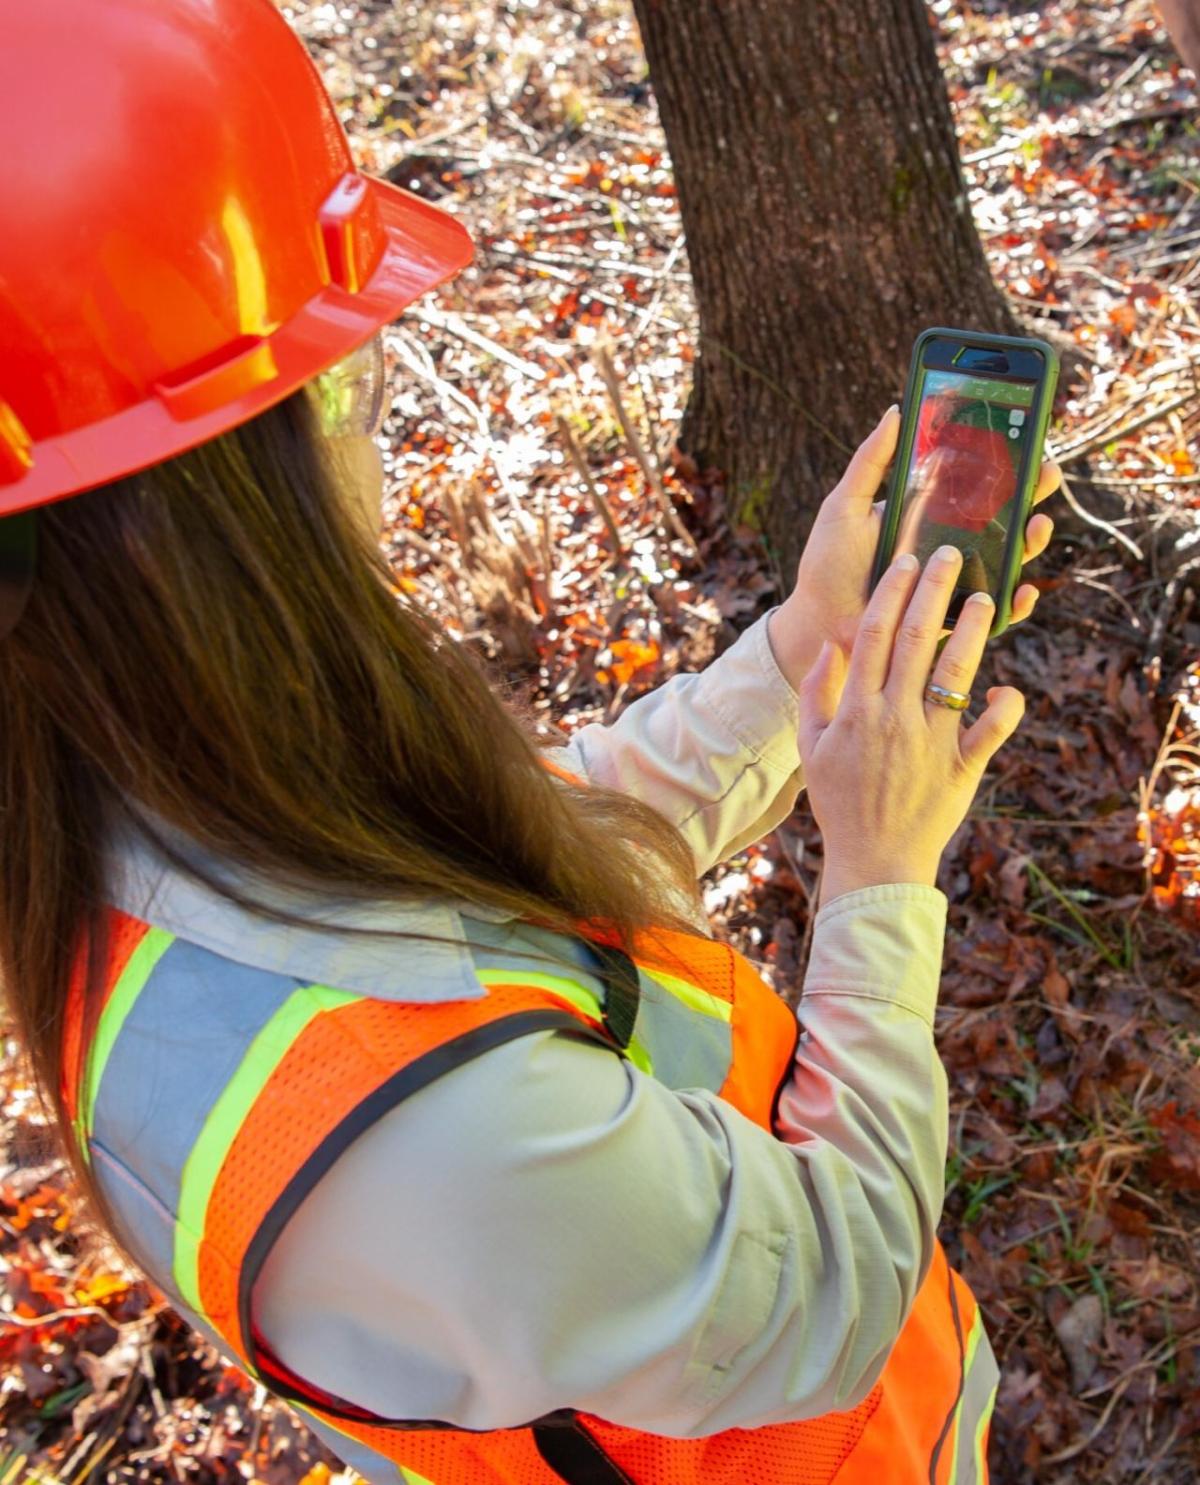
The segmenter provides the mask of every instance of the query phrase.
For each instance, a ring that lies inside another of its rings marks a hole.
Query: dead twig
[[[554,592],[554,569],[552,523],[550,507],[545,488],[540,491],[539,512],[537,521],[540,552],[545,589],[545,599],[548,613],[553,606]]]
[[[1162,644],[1180,589],[1187,578],[1200,569],[1200,556],[1196,556],[1183,563],[1167,583],[1147,641],[1144,664],[1158,673],[1161,669],[1161,654]]]
[[[1111,523],[1087,510],[1079,503],[1072,490],[1068,481],[1064,477],[1061,482],[1060,490],[1065,501],[1075,514],[1086,524],[1103,531],[1116,541],[1128,549],[1138,561],[1144,561],[1144,553],[1136,543]],[[1061,469],[1062,465],[1062,458],[1047,445],[1047,451]]]
[[[398,550],[402,552],[405,546],[410,546],[436,564],[445,566],[455,571],[455,565],[448,555],[419,533],[408,527],[400,527],[395,530],[395,540]]]
[[[678,258],[685,246],[685,239],[682,232],[672,247],[659,273],[659,282],[650,303],[642,310],[633,332],[629,347],[631,353],[636,349],[647,329],[654,320],[668,288],[672,271]]]
[[[963,163],[969,166],[1015,154],[1021,151],[1030,140],[1039,136],[1044,139],[1097,138],[1133,123],[1164,121],[1170,119],[1190,117],[1194,110],[1187,105],[1170,105],[1165,107],[1151,108],[1116,114],[1084,123],[1069,121],[1058,127],[1045,128],[1040,125],[1009,136],[988,147],[963,156]]]
[[[5,1326],[33,1330],[62,1321],[88,1316],[98,1316],[112,1323],[112,1316],[98,1306],[81,1306],[77,1308],[67,1308],[50,1311],[34,1317],[24,1317],[8,1314],[0,1315],[0,1326]]]
[[[1042,1460],[1042,1465],[1052,1465],[1066,1462],[1084,1452],[1104,1430],[1118,1402],[1133,1381],[1132,1373],[1116,1388],[1094,1427],[1086,1436],[1073,1444]]]
[[[431,305],[421,305],[420,318],[467,342],[498,360],[522,376],[539,382],[545,379],[546,372],[534,363],[521,359],[493,340],[472,327],[460,315],[443,311]]]
[[[1132,476],[1120,478],[1079,475],[1075,477],[1083,483],[1096,487],[1117,489],[1172,488],[1183,486],[1200,485],[1200,475],[1176,476]]]
[[[655,496],[670,533],[686,545],[690,558],[698,560],[699,552],[694,540],[683,524],[663,485],[661,478],[647,452],[636,425],[627,412],[618,375],[609,349],[603,346],[598,349],[596,359],[598,370],[614,406],[620,426],[652,492]]]
[[[62,1469],[60,1477],[65,1485],[82,1485],[100,1466],[119,1441],[127,1419],[144,1384],[144,1377],[136,1366],[128,1375],[115,1411],[105,1422],[104,1430],[88,1434]]]
[[[594,480],[581,448],[567,419],[560,414],[557,421],[560,434],[566,446],[570,458],[607,530],[617,557],[625,557],[625,549],[621,534],[610,504]]]
[[[1100,1396],[1106,1392],[1130,1381],[1136,1374],[1149,1368],[1161,1365],[1175,1355],[1181,1349],[1198,1338],[1200,1332],[1194,1329],[1175,1335],[1170,1335],[1156,1345],[1144,1356],[1110,1381],[1098,1384],[1079,1394],[1081,1401]]]
[[[1095,449],[1129,436],[1152,423],[1200,400],[1200,394],[1194,389],[1172,401],[1148,412],[1136,419],[1111,431],[1094,435],[1054,455],[1061,468],[1084,457]]]

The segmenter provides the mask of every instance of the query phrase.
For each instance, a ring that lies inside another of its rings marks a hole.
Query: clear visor
[[[383,334],[380,330],[369,340],[312,380],[324,432],[330,437],[349,436],[372,437],[380,431],[385,411],[386,372]]]

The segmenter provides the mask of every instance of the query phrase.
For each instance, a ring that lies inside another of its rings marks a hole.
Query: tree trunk
[[[680,444],[703,465],[725,470],[733,519],[762,531],[775,561],[790,570],[818,502],[839,477],[850,452],[901,391],[913,339],[933,323],[1012,332],[1015,323],[991,278],[970,213],[949,105],[923,0],[634,0],[677,181],[699,312],[701,354]]]
[[[1200,0],[1158,0],[1158,5],[1170,35],[1184,63],[1200,77]]]

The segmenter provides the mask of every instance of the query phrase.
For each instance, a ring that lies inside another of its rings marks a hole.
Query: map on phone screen
[[[938,547],[950,543],[963,551],[964,563],[957,587],[967,591],[996,592],[1002,570],[1009,525],[1020,513],[1014,507],[1025,446],[1030,434],[1034,383],[1002,381],[950,371],[930,370],[925,374],[912,454],[906,477],[895,555],[913,552],[924,565]]]

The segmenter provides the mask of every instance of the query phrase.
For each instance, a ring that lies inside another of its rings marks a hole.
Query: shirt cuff
[[[942,891],[924,884],[896,883],[869,887],[841,895],[820,909],[814,923],[812,947],[805,980],[804,999],[814,995],[854,996],[885,1001],[911,1011],[932,1027],[938,992],[948,904]]]
[[[801,767],[798,747],[799,698],[781,671],[769,643],[767,614],[744,632],[732,646],[697,676],[692,702],[720,720],[734,738],[760,762],[788,777]]]

